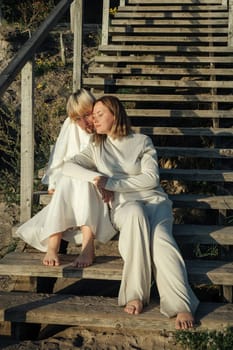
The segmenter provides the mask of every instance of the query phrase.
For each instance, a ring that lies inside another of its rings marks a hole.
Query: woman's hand
[[[109,190],[107,190],[104,188],[107,182],[108,178],[109,177],[103,176],[99,176],[94,178],[94,183],[97,188],[101,194],[102,196],[103,201],[106,203],[108,203],[113,200],[114,196],[114,192]]]

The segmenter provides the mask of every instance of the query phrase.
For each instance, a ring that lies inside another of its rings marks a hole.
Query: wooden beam
[[[108,43],[108,39],[109,21],[109,16],[110,0],[103,0],[103,5],[102,22],[102,39],[101,44],[103,45],[107,45]]]
[[[28,62],[22,70],[21,89],[21,175],[20,179],[21,183],[20,190],[20,222],[23,222],[27,220],[31,217],[32,206],[33,192],[34,164],[34,85],[33,66],[33,62]]]
[[[228,28],[228,45],[229,47],[233,47],[233,0],[229,0],[229,11]]]
[[[82,63],[82,38],[83,16],[83,1],[81,0],[75,0],[72,5],[73,15],[72,13],[73,23],[74,37],[73,58],[73,92],[77,91],[76,90],[81,88]]]

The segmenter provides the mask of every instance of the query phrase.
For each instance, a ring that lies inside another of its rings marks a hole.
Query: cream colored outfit
[[[96,240],[104,243],[113,237],[116,233],[111,223],[109,215],[109,208],[107,204],[103,203],[101,196],[94,185],[86,181],[80,181],[76,178],[73,178],[62,175],[61,169],[65,161],[78,153],[88,145],[92,136],[88,134],[77,125],[67,118],[62,127],[49,161],[48,169],[42,181],[47,184],[49,184],[49,188],[56,188],[49,204],[17,229],[16,235],[33,247],[43,252],[47,251],[49,237],[54,233],[63,232],[63,239],[78,244],[82,244],[82,233],[78,228],[84,225],[91,227],[92,231],[95,235]]]
[[[161,312],[168,317],[175,316],[178,312],[195,311],[199,302],[189,285],[185,265],[172,234],[172,225],[173,221],[172,210],[172,204],[160,186],[159,170],[156,151],[149,137],[139,134],[132,134],[119,140],[114,140],[109,137],[99,147],[91,142],[85,150],[73,158],[72,162],[66,163],[63,168],[63,173],[69,176],[76,177],[80,180],[93,181],[97,171],[109,177],[105,188],[114,191],[114,199],[111,204],[111,215],[113,224],[120,231],[119,244],[119,250],[124,262],[123,272],[119,296],[119,305],[124,305],[129,301],[135,299],[141,299],[146,305],[149,301],[152,271],[156,281],[160,297]]]

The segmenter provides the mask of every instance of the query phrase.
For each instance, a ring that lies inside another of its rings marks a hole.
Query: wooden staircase
[[[233,156],[233,47],[228,47],[228,10],[220,0],[166,0],[162,2],[158,0],[128,0],[126,6],[119,6],[116,15],[111,20],[108,42],[99,46],[99,54],[89,68],[89,76],[83,79],[83,87],[91,89],[97,97],[104,94],[116,95],[123,102],[132,121],[135,131],[150,135],[157,149],[161,171],[161,182],[174,204],[174,234],[186,260],[190,281],[194,286],[215,285],[222,297],[217,303],[202,303],[198,311],[197,318],[203,328],[222,329],[228,325],[233,326],[232,290],[233,282],[233,259],[231,246],[233,245],[233,231],[230,218],[233,212],[232,184],[233,180],[232,162]],[[65,299],[58,296],[24,293],[17,299],[14,293],[6,294],[2,291],[0,302],[0,321],[25,322],[42,322],[44,315],[49,315],[49,322],[93,327],[93,316],[100,327],[107,328],[127,327],[132,330],[139,329],[148,329],[158,332],[164,329],[175,329],[172,322],[159,314],[158,302],[153,302],[143,314],[135,319],[116,310],[116,301],[99,297],[84,297],[70,296]],[[94,265],[82,270],[69,267],[72,255],[63,256],[62,266],[50,268],[41,265],[41,254],[27,251],[23,253],[16,252],[7,255],[0,262],[0,275],[67,278],[80,279],[121,280],[122,261],[119,256],[98,256]],[[44,196],[40,203],[47,203]]]

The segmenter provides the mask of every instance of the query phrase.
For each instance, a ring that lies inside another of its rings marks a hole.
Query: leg
[[[199,303],[189,284],[185,264],[172,234],[172,226],[173,222],[171,206],[169,201],[164,201],[157,204],[149,204],[147,207],[151,224],[151,249],[153,264],[153,269],[155,274],[158,290],[160,295],[161,311],[164,314],[168,317],[177,316],[175,326],[178,329],[186,329],[194,326],[194,319],[193,315]]]
[[[91,265],[93,263],[94,257],[94,236],[92,232],[90,227],[86,226],[82,226],[81,228],[82,234],[82,247],[80,255],[75,259],[72,265],[77,267],[80,268],[84,268]]]
[[[126,305],[125,310],[127,313],[134,314],[142,313],[143,305],[149,302],[151,277],[151,263],[150,258],[148,220],[145,214],[143,204],[136,202],[128,203],[116,210],[113,214],[113,220],[120,231],[119,244],[119,250],[124,262],[122,278],[118,299],[119,305]]]
[[[60,246],[61,239],[62,237],[62,233],[58,233],[51,235],[48,240],[48,247],[47,252],[43,260],[43,264],[47,266],[57,266],[60,264],[59,260],[58,253]]]

